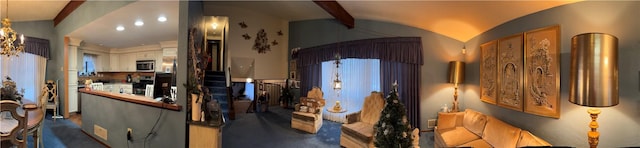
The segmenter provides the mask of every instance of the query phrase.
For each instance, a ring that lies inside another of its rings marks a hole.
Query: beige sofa
[[[495,118],[467,108],[464,112],[448,113],[439,113],[438,115],[437,126],[434,135],[434,141],[435,147],[493,147],[508,148],[530,146],[551,146],[549,143],[535,136],[529,132],[513,126]]]

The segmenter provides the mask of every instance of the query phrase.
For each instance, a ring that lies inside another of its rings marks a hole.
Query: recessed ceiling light
[[[163,16],[159,16],[161,17],[158,17],[158,21],[163,22],[167,21],[167,18]]]
[[[137,20],[134,24],[136,25],[134,26],[143,26],[144,24],[145,23],[141,20]]]
[[[118,31],[122,31],[126,29],[122,26],[117,26],[116,29]]]

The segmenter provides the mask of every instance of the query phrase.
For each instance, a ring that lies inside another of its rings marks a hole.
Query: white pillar
[[[79,55],[77,55],[78,51],[78,47],[79,47],[82,40],[78,39],[70,38],[68,55],[69,67],[68,71],[69,77],[68,79],[69,83],[67,90],[68,90],[69,101],[68,104],[69,105],[68,112],[77,112],[78,110],[78,63],[83,61],[77,61]]]

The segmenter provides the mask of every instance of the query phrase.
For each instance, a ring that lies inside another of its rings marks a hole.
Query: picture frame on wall
[[[523,33],[518,34],[502,38],[498,40],[497,65],[498,65],[497,70],[498,95],[496,101],[496,105],[519,111],[523,111],[523,105],[524,99],[523,95],[524,67]]]
[[[497,39],[489,42],[485,43],[480,46],[481,53],[480,70],[480,84],[481,98],[480,96],[481,101],[492,104],[496,104],[497,92],[498,87],[497,84]]]
[[[294,80],[298,80],[297,79],[296,71],[290,71],[290,79]]]
[[[289,67],[290,71],[296,71],[297,69],[297,64],[296,60],[290,60],[289,66],[291,67]]]
[[[525,32],[525,67],[524,112],[547,117],[560,118],[560,53],[560,28],[559,24],[554,26],[546,27]]]

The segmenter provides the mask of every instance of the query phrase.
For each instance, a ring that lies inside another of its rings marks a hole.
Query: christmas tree
[[[399,101],[397,90],[397,84],[394,83],[393,88],[390,93],[386,98],[386,103],[384,108],[381,113],[381,117],[375,126],[376,131],[375,136],[375,141],[374,143],[376,147],[385,148],[404,148],[411,147],[413,139],[411,133],[412,128],[407,119],[405,107],[403,103]]]

